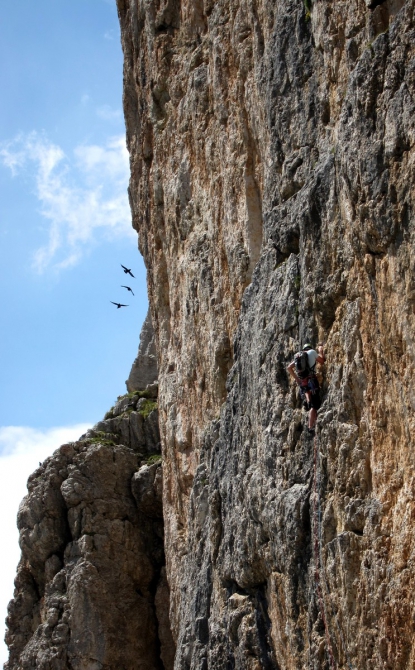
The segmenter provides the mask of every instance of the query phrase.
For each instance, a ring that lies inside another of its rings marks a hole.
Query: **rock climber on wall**
[[[294,359],[288,366],[289,374],[295,379],[299,386],[301,398],[306,409],[309,410],[308,428],[308,432],[311,436],[315,434],[315,426],[317,418],[317,413],[321,405],[320,393],[320,389],[317,377],[315,371],[315,367],[318,362],[321,365],[325,363],[325,358],[323,344],[318,343],[318,351],[315,351],[309,343],[305,343],[301,351],[295,354]]]

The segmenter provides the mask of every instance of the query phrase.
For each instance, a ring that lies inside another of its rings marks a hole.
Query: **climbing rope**
[[[314,535],[314,548],[313,546],[315,572],[314,570],[316,589],[319,602],[320,610],[325,630],[325,635],[330,665],[333,669],[337,667],[333,652],[329,631],[323,591],[321,585],[322,580],[328,597],[330,596],[330,590],[325,576],[324,565],[322,554],[322,519],[320,490],[321,486],[319,461],[320,455],[317,438],[317,433],[314,438],[314,480],[313,484],[314,494],[314,521],[313,525]],[[346,658],[346,660],[349,670],[355,670],[350,660],[342,631],[339,624],[333,605],[329,599],[331,607],[332,618],[334,619]]]

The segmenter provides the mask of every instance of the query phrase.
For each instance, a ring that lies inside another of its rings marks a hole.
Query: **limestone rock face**
[[[266,14],[268,7],[256,8],[236,2],[217,3],[141,2],[122,0],[118,3],[125,59],[124,82],[124,103],[131,164],[130,198],[134,225],[139,232],[140,247],[148,269],[149,298],[158,354],[160,394],[160,424],[164,448],[166,488],[164,509],[171,566],[168,571],[180,572],[180,557],[185,550],[188,502],[203,434],[208,422],[218,416],[226,394],[226,376],[232,364],[232,338],[236,328],[241,299],[259,257],[262,240],[262,214],[263,162],[267,158],[259,153],[261,147],[266,148],[268,131],[261,98],[261,63],[264,47],[263,29],[268,33],[273,26]]]
[[[172,668],[174,647],[166,614],[168,595],[164,564],[162,508],[162,468],[160,459],[149,467],[145,462],[151,455],[155,461],[160,446],[157,429],[156,388],[146,393],[154,398],[140,398],[137,394],[121,399],[111,411],[111,418],[98,424],[77,442],[63,445],[33,473],[28,482],[28,494],[20,506],[18,517],[22,555],[17,574],[15,596],[9,606],[7,642],[11,653],[6,669],[79,670],[131,670],[135,668],[151,670]],[[137,486],[137,482],[145,481],[145,486]]]
[[[158,368],[158,419],[155,410],[157,383],[121,399],[92,432],[73,445],[65,445],[32,476],[19,515],[22,554],[8,620],[9,669],[78,670],[160,669],[195,670],[412,669],[415,665],[414,627],[415,555],[414,507],[415,363],[415,0],[117,0],[124,54],[124,105],[131,162],[130,201],[148,273],[150,308]],[[314,440],[305,431],[306,416],[286,368],[304,341],[325,341],[327,362],[319,373],[323,400]],[[149,329],[139,353],[154,356]],[[142,389],[133,373],[129,388]],[[156,461],[161,446],[163,466]]]
[[[159,363],[161,441],[165,461],[163,499],[166,539],[167,576],[171,591],[171,619],[177,646],[175,669],[222,668],[412,668],[415,661],[413,642],[415,534],[412,525],[415,483],[413,476],[415,350],[414,346],[415,8],[414,0],[297,0],[226,0],[191,2],[175,0],[118,0],[125,62],[124,101],[131,166],[130,193],[134,222],[148,271],[150,303]],[[329,360],[321,376],[323,400],[315,443],[305,436],[304,420],[295,389],[289,382],[285,368],[304,340],[325,340]]]
[[[127,391],[130,393],[134,391],[146,389],[147,386],[155,383],[158,378],[157,357],[155,345],[154,331],[152,324],[150,311],[149,310],[143,324],[140,336],[140,342],[137,356],[132,366],[128,380],[126,382]]]

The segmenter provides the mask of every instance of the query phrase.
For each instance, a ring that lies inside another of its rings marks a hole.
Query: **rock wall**
[[[130,193],[133,217],[148,270],[149,295],[159,360],[160,423],[164,460],[164,507],[167,571],[171,592],[171,619],[177,646],[175,668],[412,668],[415,662],[413,643],[413,505],[414,377],[414,234],[415,42],[413,1],[269,0],[181,0],[118,0],[125,62],[124,101],[131,166]],[[325,340],[329,360],[321,378],[324,398],[315,443],[307,438],[300,404],[285,368],[304,340]]]
[[[155,383],[158,378],[157,355],[155,344],[154,331],[152,326],[151,315],[148,311],[141,330],[140,341],[137,357],[134,361],[128,378],[126,382],[127,391],[130,393],[139,390],[145,390],[147,386]]]
[[[164,565],[162,506],[162,472],[157,410],[157,385],[143,393],[130,394],[120,399],[104,420],[74,443],[63,445],[35,471],[28,480],[28,494],[19,507],[18,524],[22,554],[17,573],[14,598],[9,605],[6,640],[11,652],[6,670],[68,670],[167,670],[173,668],[174,648],[168,618],[169,595]]]
[[[72,445],[65,445],[33,475],[19,514],[22,554],[8,620],[9,668],[104,670],[147,668],[185,670],[403,669],[414,668],[414,530],[415,238],[414,215],[415,149],[415,0],[117,0],[124,54],[124,105],[131,162],[130,197],[134,223],[147,267],[151,316],[159,374],[158,414],[163,461],[161,506],[161,465],[146,462],[160,448],[154,399],[130,393],[88,434]],[[285,369],[304,340],[326,342],[327,364],[319,371],[323,400],[314,440],[305,431],[306,415]],[[141,388],[139,363],[129,380],[132,388]],[[138,354],[153,355],[150,335]]]

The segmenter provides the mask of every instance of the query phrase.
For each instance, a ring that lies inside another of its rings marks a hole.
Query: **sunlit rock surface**
[[[414,223],[415,55],[414,2],[310,1],[146,2],[118,0],[125,60],[124,99],[131,164],[130,191],[134,222],[148,270],[149,294],[159,360],[160,426],[165,463],[164,508],[168,581],[171,589],[171,620],[177,644],[175,668],[412,668],[415,658],[413,648],[413,554],[414,326]],[[328,360],[322,378],[324,403],[319,419],[316,446],[304,434],[305,417],[285,370],[293,354],[304,340],[326,341]]]

